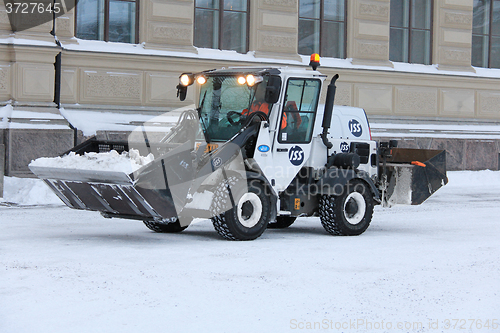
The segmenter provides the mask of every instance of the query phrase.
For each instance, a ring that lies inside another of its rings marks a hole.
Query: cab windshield
[[[267,78],[265,76],[263,81],[253,86],[238,83],[239,76],[208,76],[206,82],[200,87],[199,112],[201,125],[207,141],[226,141],[233,137],[242,127],[249,113],[250,107],[259,99],[264,99]]]

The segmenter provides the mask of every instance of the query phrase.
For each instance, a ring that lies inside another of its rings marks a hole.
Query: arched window
[[[313,53],[318,53],[324,57],[346,58],[346,16],[347,0],[299,0],[298,49],[298,54],[309,55]]]
[[[242,53],[246,53],[248,49],[249,8],[250,0],[195,0],[195,16],[194,39],[194,46],[202,48],[209,48],[225,50],[233,50]]]

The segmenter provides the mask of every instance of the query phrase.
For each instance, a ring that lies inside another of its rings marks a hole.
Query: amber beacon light
[[[313,70],[316,70],[320,65],[320,58],[319,54],[316,53],[311,55],[310,60],[309,66],[311,66]]]

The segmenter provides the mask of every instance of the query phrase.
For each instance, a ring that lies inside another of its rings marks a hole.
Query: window
[[[138,29],[139,15],[138,0],[79,0],[76,7],[76,37],[83,39],[130,43],[138,43]]]
[[[309,55],[313,53],[318,53],[324,57],[345,58],[346,28],[346,0],[299,0],[299,28],[298,54]]]
[[[250,1],[246,0],[195,0],[195,16],[194,39],[194,46],[202,48],[209,48],[227,50],[232,50],[245,54],[248,50],[248,21],[249,5]]]
[[[425,64],[427,65],[431,64],[432,26],[432,10],[433,0],[390,0],[390,61]]]
[[[500,68],[500,0],[474,0],[473,15],[472,53],[472,66],[491,68]]]
[[[201,125],[202,125],[205,136],[208,141],[226,141],[230,139],[242,129],[249,111],[254,112],[251,108],[256,99],[262,101],[264,98],[269,77],[265,76],[262,82],[250,87],[246,84],[242,84],[238,82],[239,75],[223,75],[219,76],[208,76],[206,81],[200,88],[199,108]]]
[[[281,121],[280,127],[279,138],[279,143],[307,143],[311,141],[312,130],[313,130],[321,83],[318,79],[289,79],[287,89]]]

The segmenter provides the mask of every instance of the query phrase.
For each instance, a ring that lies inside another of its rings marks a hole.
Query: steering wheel
[[[235,111],[229,111],[226,116],[228,120],[231,125],[235,125],[240,124],[245,117],[245,116],[241,115],[243,114]],[[237,115],[239,116],[239,120],[237,121],[233,120],[232,117],[233,115]]]

